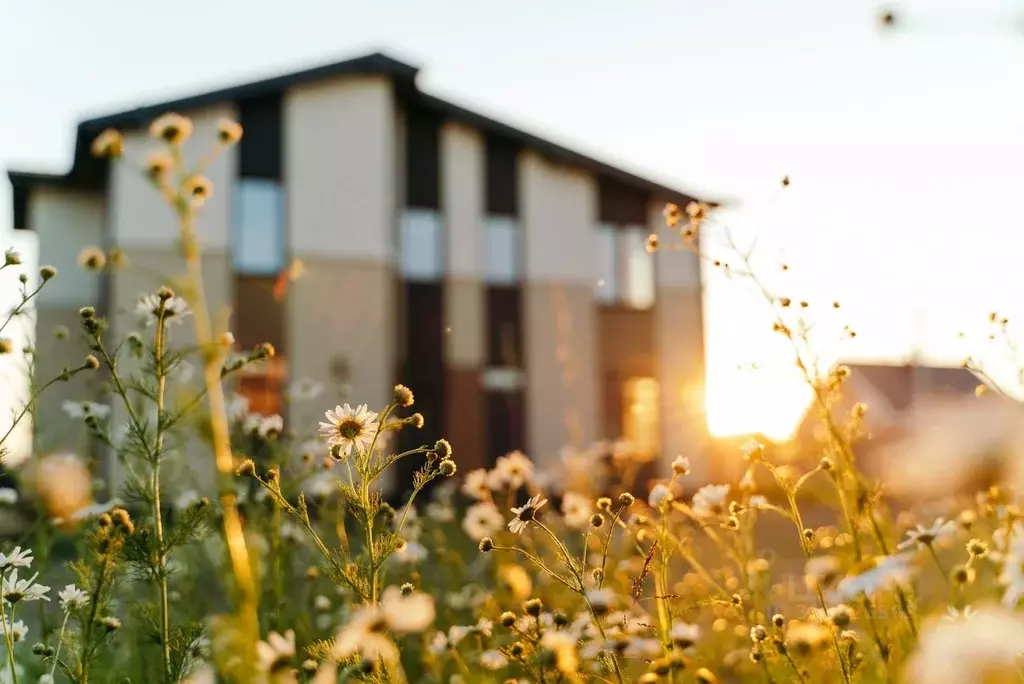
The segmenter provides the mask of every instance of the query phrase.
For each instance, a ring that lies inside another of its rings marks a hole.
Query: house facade
[[[222,117],[241,122],[244,137],[206,170],[215,190],[199,214],[205,284],[214,311],[227,317],[239,349],[270,341],[278,350],[274,362],[238,381],[256,410],[289,414],[286,383],[307,377],[327,384],[323,407],[340,400],[380,406],[387,402],[396,381],[411,386],[428,424],[418,442],[446,436],[464,467],[484,465],[511,449],[522,449],[542,464],[567,444],[624,436],[657,453],[698,455],[705,441],[702,297],[699,259],[683,249],[646,253],[645,238],[662,224],[662,207],[669,201],[684,205],[691,197],[427,94],[416,86],[416,68],[377,54],[86,121],[79,124],[73,168],[62,176],[11,171],[15,228],[37,232],[41,263],[53,263],[62,273],[38,300],[39,345],[55,325],[77,329],[79,307],[92,304],[111,319],[113,335],[122,335],[136,325],[130,313],[137,299],[183,271],[172,212],[132,165],[90,158],[89,143],[104,129],[115,126],[125,134],[125,157],[140,159],[155,146],[146,129],[151,120],[171,110],[190,117],[195,125],[184,154],[196,160],[212,146]],[[125,268],[92,275],[76,266],[77,253],[88,245],[122,248],[130,261]],[[67,397],[81,398],[88,388],[73,383],[44,402],[43,416]],[[301,263],[302,277],[281,278]],[[58,370],[63,358],[40,357]]]

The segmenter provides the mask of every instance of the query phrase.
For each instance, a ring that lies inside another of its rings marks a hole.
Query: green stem
[[[70,616],[70,611],[66,610],[59,635],[56,651],[54,657],[54,661],[49,674],[52,681],[53,680],[55,671],[58,663],[67,623]]]
[[[162,457],[164,436],[164,414],[166,383],[166,371],[164,357],[165,335],[164,303],[161,303],[156,329],[154,353],[157,379],[157,415],[156,438],[152,458],[153,511],[155,523],[161,618],[161,647],[165,682],[171,684],[170,638],[168,586],[166,574],[166,554],[161,504],[160,477],[160,462]]]
[[[13,635],[14,615],[14,605],[11,606],[10,620],[8,621],[5,608],[6,601],[0,599],[0,618],[3,622],[5,639],[11,671],[14,683],[17,684],[17,678],[15,661],[14,656],[14,639]]]

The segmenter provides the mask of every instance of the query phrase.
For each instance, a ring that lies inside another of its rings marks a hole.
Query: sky
[[[1024,4],[1019,0],[910,0],[890,5],[897,15],[896,30],[879,30],[881,3],[871,0],[824,3],[819,0],[663,0],[522,0],[512,3],[449,0],[360,3],[336,0],[219,0],[192,7],[121,0],[0,0],[0,88],[7,106],[0,108],[0,167],[63,172],[70,162],[75,122],[85,117],[378,50],[421,66],[421,88],[663,182],[734,203],[717,221],[742,245],[757,237],[753,261],[778,293],[812,302],[806,314],[824,332],[852,325],[859,335],[844,345],[822,344],[827,358],[957,361],[967,352],[990,361],[998,375],[1007,370],[984,340],[989,310],[1024,316],[1017,274],[1024,167]],[[747,285],[708,273],[706,303],[709,426],[716,433],[758,431],[780,436],[791,428],[806,400],[787,351],[772,336],[764,305]],[[0,228],[10,230],[9,186],[1,183]],[[838,313],[823,304],[841,300]]]

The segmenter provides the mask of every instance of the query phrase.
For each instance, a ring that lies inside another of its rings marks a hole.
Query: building
[[[40,331],[58,324],[76,326],[79,306],[98,305],[121,335],[133,324],[128,312],[142,292],[153,291],[167,275],[182,272],[171,211],[129,164],[111,165],[89,156],[89,144],[100,131],[114,126],[126,134],[126,156],[140,158],[154,146],[145,127],[158,116],[171,110],[192,117],[196,128],[185,149],[193,159],[210,147],[220,118],[237,119],[244,128],[243,140],[206,170],[215,190],[199,216],[207,290],[214,304],[231,313],[230,327],[242,349],[269,340],[278,350],[277,362],[239,385],[263,411],[284,411],[283,379],[313,378],[331,383],[330,404],[345,386],[345,400],[379,406],[389,400],[394,381],[410,385],[429,424],[423,441],[443,434],[450,439],[464,468],[483,463],[517,447],[543,462],[568,442],[624,435],[667,454],[698,452],[704,438],[702,297],[699,258],[683,250],[645,253],[645,238],[661,224],[664,202],[688,203],[689,196],[425,93],[415,85],[418,68],[375,54],[84,121],[78,127],[73,164],[63,176],[9,171],[14,193],[14,226],[39,234],[41,263],[54,263],[64,275],[39,301]],[[131,260],[127,269],[96,277],[74,264],[80,248],[93,244],[121,247]],[[284,297],[273,296],[277,276],[298,258],[306,274],[290,284]]]
[[[985,383],[971,371],[960,367],[944,367],[915,364],[869,364],[847,363],[850,373],[843,384],[841,397],[832,410],[835,418],[843,428],[855,404],[862,403],[868,407],[861,424],[867,438],[854,445],[861,471],[885,482],[887,491],[897,496],[943,495],[953,491],[970,491],[999,480],[1006,471],[1019,468],[1010,457],[1024,442],[1019,435],[1020,409],[1016,402],[1008,401],[996,392],[984,392],[978,397],[977,388]],[[804,455],[821,451],[816,445],[828,440],[822,422],[812,405],[801,422],[794,445]]]

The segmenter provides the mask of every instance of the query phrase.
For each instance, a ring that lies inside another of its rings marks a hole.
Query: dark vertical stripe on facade
[[[627,225],[642,226],[648,223],[648,210],[650,199],[649,193],[604,177],[598,177],[598,195],[599,199],[598,214],[599,222],[603,224],[612,224],[624,227]]]
[[[521,282],[506,285],[488,285],[486,289],[486,367],[514,369],[525,373],[523,299]],[[485,390],[485,462],[489,465],[499,456],[516,449],[526,449],[525,392],[522,387],[513,389],[489,388]],[[496,135],[486,135],[485,140],[485,208],[488,216],[519,217],[519,155],[522,148],[514,142]],[[522,254],[516,255],[518,263],[522,263]]]
[[[12,227],[15,229],[29,229],[28,215],[29,195],[29,189],[19,184],[12,184],[12,196],[13,222]]]
[[[502,216],[519,216],[518,189],[518,156],[521,148],[511,140],[488,134],[485,138],[485,152],[486,194],[485,201],[486,211],[489,215]]]
[[[408,108],[406,112],[406,123],[405,140],[406,204],[409,208],[440,209],[440,120],[436,114],[415,108]]]
[[[399,448],[405,450],[421,445],[432,445],[445,434],[445,403],[446,370],[444,360],[445,337],[444,328],[443,283],[405,282],[402,295],[402,319],[400,329],[404,331],[405,353],[401,363],[399,381],[412,389],[415,396],[415,409],[425,417],[424,429],[407,428],[400,433]],[[397,482],[400,490],[411,487],[413,473],[422,463],[423,457],[410,457],[400,462]]]
[[[243,100],[237,103],[238,108],[239,122],[243,128],[243,137],[239,144],[239,173],[241,177],[282,180],[283,154],[282,98],[280,93],[272,96]]]

